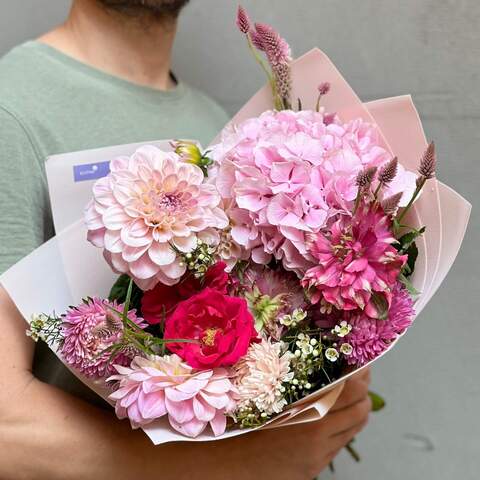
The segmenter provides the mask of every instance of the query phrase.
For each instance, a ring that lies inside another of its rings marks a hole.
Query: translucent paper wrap
[[[0,281],[26,320],[36,313],[64,312],[69,306],[77,304],[86,296],[107,296],[116,277],[102,257],[101,251],[88,243],[81,213],[90,196],[93,183],[102,173],[104,165],[115,156],[133,154],[139,143],[55,156],[48,159],[47,170],[53,213],[57,235],[11,268],[1,277]],[[327,112],[336,112],[344,122],[358,118],[377,124],[385,147],[409,170],[416,170],[418,161],[427,145],[421,122],[410,96],[403,96],[362,103],[348,84],[324,53],[315,48],[292,63],[293,90],[292,99],[301,98],[303,109],[314,109],[318,82],[330,82],[331,92],[321,99]],[[449,187],[434,179],[429,181],[408,216],[408,224],[418,227],[426,225],[426,232],[418,241],[419,254],[412,280],[415,288],[421,292],[415,306],[417,316],[436,292],[453,263],[462,243],[471,208],[469,203]],[[291,405],[282,413],[261,428],[271,428],[320,419],[328,412],[340,393],[345,379],[357,373],[359,369]],[[201,441],[219,439],[248,433],[250,430],[229,430],[218,438],[207,432],[194,439],[184,437],[170,428],[165,418],[149,425],[143,430],[155,444],[177,441]],[[233,124],[261,114],[272,107],[271,90],[267,85],[254,95],[232,119]],[[102,386],[72,372],[105,400],[110,392]],[[168,141],[150,142],[164,149],[170,148]]]

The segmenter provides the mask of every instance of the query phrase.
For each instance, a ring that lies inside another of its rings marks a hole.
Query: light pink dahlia
[[[111,352],[106,350],[113,345],[120,343],[123,335],[123,323],[120,317],[112,308],[117,311],[123,311],[123,305],[97,298],[92,298],[77,306],[69,309],[63,318],[62,328],[63,342],[61,348],[61,355],[69,365],[88,377],[93,378],[101,378],[114,372],[113,362],[122,365],[129,364],[133,355],[132,352],[122,350],[118,355],[111,358]],[[146,326],[142,319],[137,317],[134,310],[128,312],[128,318],[142,328]]]
[[[177,252],[189,252],[196,248],[197,239],[212,238],[212,229],[222,229],[229,223],[225,214],[219,207],[220,197],[214,185],[204,183],[204,176],[201,169],[195,165],[182,162],[179,156],[173,152],[167,153],[153,146],[140,147],[131,157],[120,157],[111,162],[109,175],[98,180],[93,187],[93,198],[86,207],[85,218],[88,230],[88,239],[96,246],[104,249],[104,256],[116,272],[129,274],[142,289],[147,290],[159,282],[169,285],[175,284],[185,272],[186,268]]]
[[[320,233],[315,236],[310,251],[319,264],[307,271],[302,281],[303,286],[312,289],[312,302],[324,301],[340,310],[364,310],[366,315],[377,319],[380,314],[377,295],[386,306],[390,305],[393,287],[396,283],[400,271],[407,259],[407,255],[400,255],[392,245],[395,241],[392,232],[392,221],[380,208],[376,209],[362,204],[353,218],[349,216],[343,216],[333,224],[328,234]]]
[[[344,357],[349,364],[360,366],[375,358],[388,348],[390,344],[412,324],[415,313],[413,306],[413,300],[405,288],[398,283],[394,288],[390,307],[387,318],[383,320],[372,319],[362,312],[349,314],[347,318],[348,323],[353,326],[351,332],[345,337],[341,339],[341,343],[349,343],[353,349],[351,354]]]
[[[133,428],[146,425],[157,419],[167,415],[171,426],[183,435],[194,438],[201,434],[209,423],[215,436],[221,435],[226,430],[226,414],[233,411],[236,407],[235,390],[229,378],[229,371],[222,368],[200,371],[194,370],[181,360],[177,354],[146,358],[136,356],[129,367],[115,366],[119,374],[110,377],[108,381],[118,381],[118,389],[109,396],[115,403],[116,414],[120,419],[129,418]]]
[[[251,253],[251,257],[256,263],[267,264],[272,257],[282,261],[285,269],[303,272],[315,263],[306,246],[307,236],[324,228],[329,220],[339,213],[350,211],[357,193],[355,179],[358,172],[369,166],[379,166],[390,160],[390,155],[380,144],[375,127],[361,120],[343,124],[337,116],[330,117],[328,123],[323,112],[285,110],[280,112],[268,111],[256,118],[249,119],[235,126],[228,127],[222,132],[222,142],[213,147],[212,154],[217,164],[215,183],[223,199],[229,201],[232,239]],[[408,179],[415,189],[415,178]],[[404,188],[400,178],[397,183]]]

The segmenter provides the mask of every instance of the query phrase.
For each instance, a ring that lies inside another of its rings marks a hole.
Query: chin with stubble
[[[114,10],[118,12],[134,16],[138,16],[149,15],[161,18],[176,18],[182,9],[190,0],[98,0],[98,2],[106,8]]]

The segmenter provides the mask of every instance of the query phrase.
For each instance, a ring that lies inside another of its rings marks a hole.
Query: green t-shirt
[[[207,145],[228,120],[224,111],[204,94],[180,81],[173,90],[161,91],[133,84],[88,66],[40,42],[31,41],[15,48],[0,60],[0,273],[52,236],[53,230],[44,165],[45,159],[50,155],[105,146],[172,138],[190,138],[199,140],[203,145]],[[35,361],[37,376],[74,393],[82,394],[83,390],[63,366],[42,348]]]

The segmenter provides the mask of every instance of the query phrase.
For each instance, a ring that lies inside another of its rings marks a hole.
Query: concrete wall
[[[369,429],[358,438],[357,447],[364,459],[358,466],[342,455],[337,463],[337,478],[363,480],[448,480],[455,478],[470,480],[480,478],[480,287],[479,255],[480,235],[479,199],[480,99],[479,91],[480,55],[480,3],[476,0],[306,0],[294,2],[286,0],[243,0],[254,18],[275,25],[290,42],[297,55],[317,45],[327,53],[364,101],[411,92],[422,117],[428,137],[436,140],[439,153],[439,177],[474,203],[473,216],[463,249],[448,278],[416,324],[393,351],[375,369],[374,387],[388,399],[388,409],[373,418]],[[175,70],[179,76],[208,92],[233,113],[263,82],[262,75],[255,66],[234,26],[235,0],[192,0],[182,18],[175,54]],[[62,19],[68,8],[69,0],[2,0],[0,19],[0,54],[24,39],[34,37]]]

